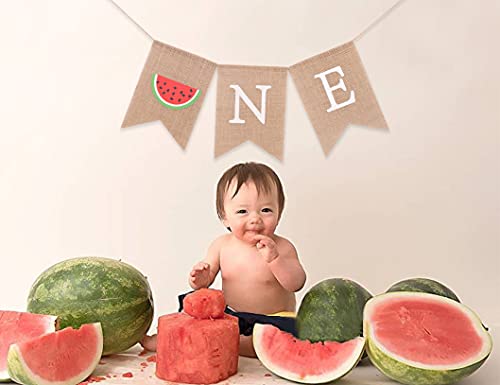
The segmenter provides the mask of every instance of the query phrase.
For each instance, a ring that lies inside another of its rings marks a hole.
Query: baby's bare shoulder
[[[296,253],[296,249],[292,242],[286,238],[283,237],[275,234],[274,237],[275,237],[275,241],[279,249],[283,252],[287,252]]]

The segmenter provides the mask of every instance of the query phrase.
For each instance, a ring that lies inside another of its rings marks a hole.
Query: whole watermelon
[[[332,278],[320,282],[311,288],[304,297],[300,305],[297,315],[297,332],[300,339],[307,339],[312,342],[325,341],[333,341],[344,342],[362,335],[363,325],[363,309],[365,304],[372,296],[366,289],[354,281],[343,278]]]
[[[37,278],[31,288],[28,299],[28,311],[34,313],[56,315],[60,317],[60,328],[70,326],[76,328],[83,324],[88,323],[101,322],[104,338],[104,344],[103,355],[113,354],[126,350],[140,341],[151,325],[153,317],[153,302],[152,293],[146,277],[133,267],[123,262],[107,258],[91,257],[81,257],[67,260],[56,264],[45,271]]]
[[[445,297],[449,298],[458,302],[460,301],[456,294],[450,289],[441,283],[437,281],[427,278],[410,278],[398,282],[392,285],[386,292],[398,292],[402,291],[413,292],[420,292],[439,295]]]

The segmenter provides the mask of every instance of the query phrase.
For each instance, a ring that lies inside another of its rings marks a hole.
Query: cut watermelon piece
[[[267,369],[279,376],[292,381],[303,383],[323,383],[333,381],[346,375],[356,366],[363,354],[365,341],[363,337],[357,337],[351,340],[344,342],[329,341],[313,343],[307,340],[299,340],[289,333],[282,331],[275,326],[269,325],[256,324],[253,333],[253,340],[254,348],[258,358]]]
[[[161,74],[155,73],[152,77],[152,90],[157,100],[165,106],[171,109],[178,110],[186,108],[192,105],[198,98],[201,92],[199,89],[184,84],[160,75]]]
[[[213,289],[201,288],[186,296],[183,301],[183,310],[188,314],[197,319],[213,319],[222,318],[224,315],[225,305],[226,307],[224,296],[222,291]]]
[[[367,351],[371,360],[377,368],[389,377],[404,384],[419,385],[432,385],[453,383],[477,370],[486,360],[492,350],[492,339],[475,313],[465,306],[451,299],[433,294],[413,292],[395,292],[377,296],[368,302],[364,311],[364,335],[367,339]]]
[[[6,381],[10,380],[7,370],[7,355],[10,345],[14,343],[19,343],[55,331],[57,327],[57,316],[43,315],[22,312],[10,311],[0,311],[0,381]]]
[[[8,354],[8,369],[10,377],[18,383],[26,385],[75,385],[82,381],[90,375],[96,367],[100,359],[103,348],[103,337],[100,323],[82,325],[79,329],[67,328],[24,342],[11,345]]]

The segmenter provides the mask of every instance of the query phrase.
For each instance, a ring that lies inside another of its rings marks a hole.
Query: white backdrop
[[[392,282],[411,276],[432,276],[454,289],[465,303],[477,311],[487,324],[500,326],[499,288],[500,258],[500,56],[496,46],[500,30],[499,1],[406,1],[357,44],[391,132],[351,126],[329,156],[325,157],[292,82],[289,77],[285,133],[285,158],[282,164],[253,145],[248,143],[217,159],[213,159],[216,75],[213,79],[186,151],[182,151],[159,121],[120,131],[120,126],[152,42],[108,0],[70,1],[3,1],[0,23],[1,59],[0,220],[1,308],[23,310],[30,285],[46,267],[69,257],[93,255],[121,258],[147,275],[153,288],[158,315],[176,310],[176,295],[187,289],[187,275],[192,264],[202,258],[210,241],[225,231],[215,214],[215,185],[222,172],[236,162],[252,160],[268,163],[281,175],[287,197],[286,208],[278,231],[295,243],[309,278],[298,299],[317,281],[333,276],[353,277],[375,294],[385,290]],[[142,1],[118,0],[119,4],[157,39],[220,63],[287,66],[352,39],[374,19],[396,2],[392,0],[363,1],[317,0],[313,1],[155,0]]]

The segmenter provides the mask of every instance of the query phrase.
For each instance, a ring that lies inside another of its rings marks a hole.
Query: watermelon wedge
[[[152,91],[157,100],[165,106],[174,110],[180,110],[191,106],[198,98],[201,92],[199,89],[184,84],[163,76],[155,72],[152,77]]]
[[[487,359],[492,349],[492,339],[488,332],[484,329],[480,320],[472,310],[456,301],[439,295],[415,292],[394,292],[380,295],[368,301],[364,310],[364,335],[367,340],[367,352],[372,362],[382,373],[395,380],[404,384],[419,385],[437,385],[454,383],[476,371]]]
[[[100,323],[84,324],[78,329],[68,328],[41,336],[21,343],[11,345],[8,354],[8,371],[11,378],[18,383],[25,385],[76,385],[89,376],[96,367],[101,357],[103,346],[103,337]]]
[[[257,356],[264,366],[276,375],[295,382],[315,384],[330,382],[345,376],[354,368],[361,358],[364,351],[365,340],[362,336],[343,342],[330,341],[313,343],[307,340],[299,340],[289,333],[282,331],[276,327],[271,325],[255,324],[253,334],[253,344]]]
[[[57,316],[43,315],[12,311],[0,311],[0,381],[2,382],[10,380],[7,369],[7,354],[11,344],[23,342],[50,332],[54,332],[57,327]]]

